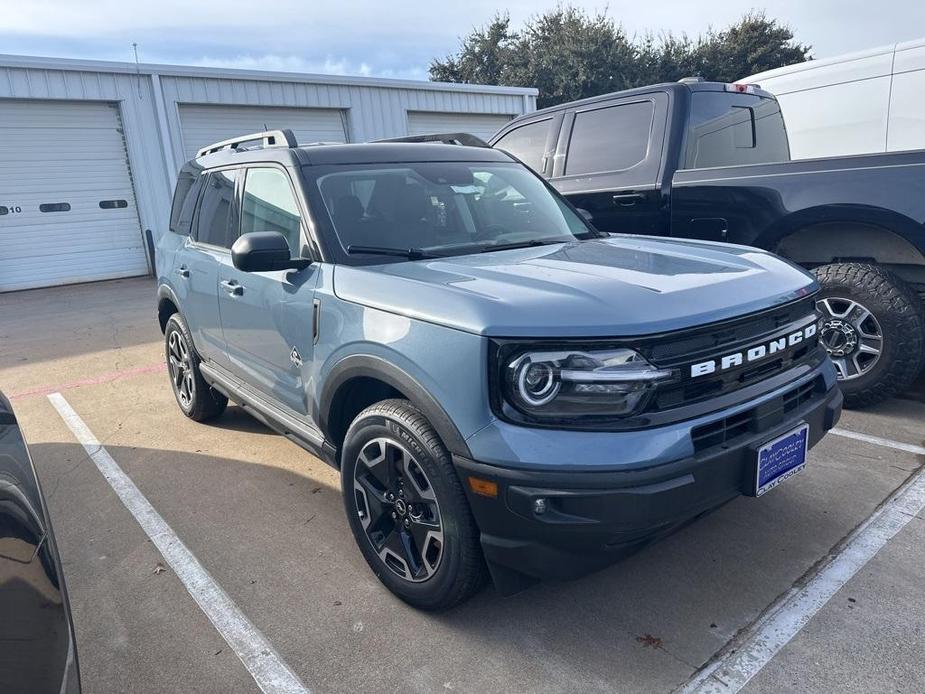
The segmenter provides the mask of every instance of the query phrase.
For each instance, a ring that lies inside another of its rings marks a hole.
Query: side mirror
[[[293,269],[302,269],[308,266],[311,261],[304,259],[291,259],[290,250],[287,240],[281,233],[272,231],[254,232],[244,234],[235,241],[231,249],[233,265],[244,272],[260,272]]]
[[[593,216],[591,212],[586,209],[582,208],[575,208],[580,215],[585,221],[593,224]]]

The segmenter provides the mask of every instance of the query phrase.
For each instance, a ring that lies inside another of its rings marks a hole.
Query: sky
[[[323,0],[0,0],[0,53],[125,61],[133,60],[132,43],[137,43],[141,62],[424,79],[431,59],[456,52],[461,36],[488,22],[497,10],[507,9],[516,28],[535,13],[556,7],[557,0],[510,0],[503,6],[496,1],[436,2],[429,0]],[[602,9],[621,23],[630,36],[668,31],[695,36],[711,27],[722,28],[752,9],[760,9],[794,29],[796,40],[813,46],[813,56],[820,58],[925,37],[925,0],[767,0],[759,5],[753,0],[661,1],[612,0],[608,3],[572,0],[571,4],[593,11]]]

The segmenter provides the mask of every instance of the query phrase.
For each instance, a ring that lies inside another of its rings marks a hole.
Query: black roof
[[[616,97],[624,98],[647,94],[654,92],[688,92],[707,91],[722,92],[726,90],[726,83],[705,81],[687,81],[681,82],[660,83],[596,96],[548,107],[517,117],[504,126],[507,130],[510,124],[545,114],[552,114],[564,109],[578,107],[612,99]],[[768,92],[758,89],[754,92],[760,96],[769,97],[773,96]]]
[[[455,161],[496,162],[512,161],[510,156],[498,150],[488,148],[434,143],[374,143],[331,145],[323,145],[300,147],[294,150],[300,162],[310,165],[343,164],[362,164],[404,162],[451,162]]]

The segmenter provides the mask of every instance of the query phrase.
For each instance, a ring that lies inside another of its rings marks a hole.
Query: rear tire
[[[179,313],[175,313],[168,319],[165,329],[165,350],[172,389],[181,411],[188,417],[200,423],[216,417],[224,412],[228,401],[225,396],[212,389],[202,376],[199,368],[200,359],[194,348],[191,334],[184,318]]]
[[[839,375],[839,382],[847,407],[858,408],[876,404],[909,388],[925,364],[925,314],[919,296],[896,275],[876,265],[861,263],[839,263],[819,267],[814,271],[822,288],[817,304],[824,317],[819,339],[830,353]]]
[[[362,554],[379,580],[397,596],[414,607],[425,610],[444,610],[465,601],[481,588],[487,575],[476,526],[463,489],[447,451],[426,417],[406,400],[384,400],[364,410],[355,418],[346,435],[341,461],[343,498],[349,523]]]

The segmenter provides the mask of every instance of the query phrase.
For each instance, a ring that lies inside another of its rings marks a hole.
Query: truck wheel
[[[186,416],[196,421],[202,422],[218,416],[225,410],[228,401],[225,396],[213,390],[203,378],[199,369],[200,359],[194,348],[189,328],[180,313],[174,313],[168,320],[165,329],[165,348],[169,375],[173,392],[180,408]]]
[[[343,498],[351,529],[365,559],[381,582],[401,599],[415,607],[427,610],[446,609],[466,600],[482,587],[486,572],[479,542],[479,533],[448,453],[427,418],[407,401],[394,399],[380,402],[366,409],[357,416],[347,431],[341,461]]]
[[[884,400],[909,387],[922,369],[925,358],[925,317],[919,297],[896,275],[876,265],[857,263],[838,263],[815,268],[815,273],[822,288],[816,305],[824,317],[819,337],[835,364],[847,407],[867,407]]]

